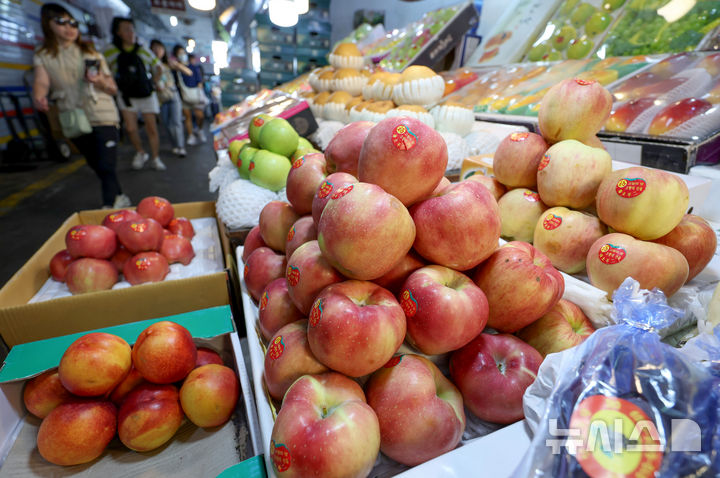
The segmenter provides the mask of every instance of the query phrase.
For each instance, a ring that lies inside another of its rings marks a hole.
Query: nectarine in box
[[[259,453],[259,443],[254,443],[251,437],[257,435],[252,430],[256,425],[255,407],[241,348],[240,339],[234,328],[233,316],[228,305],[224,305],[177,315],[123,324],[94,331],[114,334],[132,345],[144,329],[159,321],[170,321],[183,326],[192,335],[194,344],[215,351],[239,379],[240,395],[230,420],[217,427],[201,428],[186,419],[168,442],[150,453],[138,453],[125,447],[116,436],[98,458],[84,465],[62,466],[49,463],[37,452],[36,443],[41,420],[28,412],[23,404],[23,389],[26,381],[57,366],[69,345],[87,332],[82,332],[18,345],[12,348],[0,371],[0,476],[60,476],[80,474],[91,476],[137,476],[148,473],[160,477],[183,476],[217,476],[226,470],[235,476],[256,476],[263,464],[258,459],[243,461]]]
[[[217,221],[220,249],[208,252],[223,262],[225,270],[205,275],[126,288],[101,291],[33,303],[27,303],[43,286],[50,276],[49,263],[54,254],[65,248],[65,235],[71,227],[81,224],[100,224],[109,211],[105,210],[90,210],[73,213],[35,253],[28,261],[0,290],[0,334],[9,347],[24,343],[139,320],[192,311],[231,303],[228,282],[233,276],[234,260],[222,221]],[[174,203],[176,217],[215,218],[215,202]]]

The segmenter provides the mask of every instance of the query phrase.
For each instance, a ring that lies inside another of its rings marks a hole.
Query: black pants
[[[116,172],[117,143],[119,139],[118,130],[115,126],[94,126],[91,133],[70,140],[85,158],[87,163],[97,175],[101,182],[103,206],[112,206],[117,195],[122,193]]]

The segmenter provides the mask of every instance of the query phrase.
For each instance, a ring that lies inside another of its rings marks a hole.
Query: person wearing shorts
[[[193,61],[195,55],[188,55],[182,46],[176,45],[173,49],[173,54],[177,59],[179,63],[186,67],[190,74],[180,71],[176,72],[176,79],[183,105],[183,112],[185,123],[187,138],[187,144],[191,146],[206,142],[206,136],[204,130],[204,110],[207,100],[203,88],[203,80],[202,69],[197,61]],[[195,131],[193,127],[193,114],[198,129]]]
[[[157,119],[160,109],[156,91],[151,91],[149,95],[142,97],[133,97],[122,93],[123,79],[127,84],[126,72],[119,68],[119,61],[121,54],[133,54],[138,56],[144,66],[145,71],[154,77],[158,74],[159,62],[158,58],[146,47],[138,44],[132,19],[121,17],[114,17],[112,24],[113,43],[103,52],[110,68],[114,73],[121,90],[118,94],[118,104],[126,132],[136,152],[132,162],[132,169],[141,169],[150,159],[150,165],[155,169],[161,171],[167,169],[159,156],[159,137]],[[146,153],[138,130],[138,117],[142,114],[150,147],[151,156]]]

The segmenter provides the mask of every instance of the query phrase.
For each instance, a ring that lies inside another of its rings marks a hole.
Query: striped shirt
[[[138,47],[137,53],[143,62],[148,73],[153,73],[160,61],[152,51],[146,47],[142,45]],[[110,44],[104,51],[105,58],[110,68],[114,75],[117,75],[117,60],[121,50],[113,44]],[[126,51],[131,52],[133,47],[126,49]]]

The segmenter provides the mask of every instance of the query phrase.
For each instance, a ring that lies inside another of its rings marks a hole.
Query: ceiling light
[[[280,27],[291,27],[297,24],[298,20],[298,14],[296,4],[291,0],[268,0],[270,22]]]
[[[188,3],[192,8],[203,11],[208,11],[213,10],[216,6],[216,0],[188,0]]]

